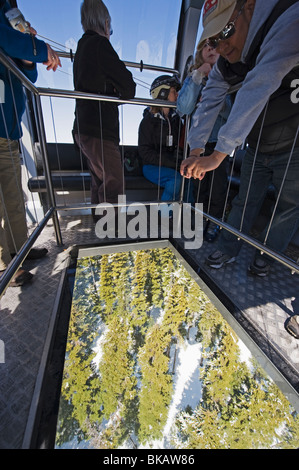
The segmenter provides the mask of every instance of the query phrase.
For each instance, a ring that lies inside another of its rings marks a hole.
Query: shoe
[[[40,259],[46,256],[48,252],[49,251],[45,248],[32,248],[29,252],[26,258],[26,259],[33,260]],[[11,253],[11,257],[13,257],[17,254],[14,253]]]
[[[299,315],[295,315],[291,317],[285,322],[285,330],[297,339],[299,339]]]
[[[206,229],[204,233],[204,240],[210,243],[213,243],[216,239],[220,231],[220,227],[218,226],[213,223],[206,226]]]
[[[20,268],[12,279],[10,283],[9,282],[9,287],[18,287],[23,285],[31,281],[33,277],[33,274],[28,271],[24,270],[25,269]],[[4,272],[5,271],[0,271],[0,275],[2,275]]]
[[[236,258],[229,255],[225,254],[218,250],[217,250],[206,259],[205,262],[207,265],[213,268],[217,269],[221,268],[224,264],[228,264],[234,262]]]
[[[248,270],[249,274],[260,277],[264,277],[268,275],[270,269],[270,265],[263,259],[259,258],[255,258],[254,262],[249,266]]]
[[[46,256],[48,252],[49,251],[45,248],[32,248],[29,252],[26,258],[26,259],[33,260],[40,259]]]

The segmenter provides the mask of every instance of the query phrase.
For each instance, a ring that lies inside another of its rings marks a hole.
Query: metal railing
[[[53,188],[49,164],[46,135],[42,108],[41,97],[46,97],[64,99],[74,99],[78,98],[87,100],[106,101],[122,104],[175,108],[177,103],[166,102],[162,100],[142,99],[136,98],[128,100],[124,100],[112,97],[80,92],[66,90],[42,88],[35,87],[7,56],[0,49],[0,62],[22,82],[23,86],[33,94],[34,98],[37,123],[38,137],[41,148],[42,161],[46,183],[49,206],[42,220],[36,227],[26,242],[18,252],[9,265],[0,280],[0,296],[3,294],[10,281],[23,262],[32,246],[46,225],[50,218],[52,218],[56,237],[57,245],[63,244],[58,215],[58,211],[62,209],[71,210],[79,208],[77,204],[60,206],[56,205],[55,193]],[[238,230],[226,223],[224,213],[222,219],[215,218],[209,213],[200,211],[195,208],[194,210],[201,212],[204,217],[220,226],[221,228],[230,232],[240,239],[256,248],[286,266],[293,272],[299,273],[299,266],[295,261],[267,247],[266,240],[262,243],[242,231],[242,229]],[[180,198],[178,202],[182,204],[185,181],[183,178]],[[185,138],[183,158],[188,157],[188,150]],[[97,208],[96,204],[85,204],[85,208]],[[153,70],[165,71],[170,69],[155,67]],[[186,133],[189,126],[189,117],[186,120]],[[143,204],[153,204],[153,201],[148,201]],[[271,220],[269,229],[271,229]]]

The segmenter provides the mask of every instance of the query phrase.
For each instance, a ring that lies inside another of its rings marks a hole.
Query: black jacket
[[[112,96],[116,96],[123,99],[132,99],[135,95],[135,90],[136,86],[131,74],[120,59],[107,38],[93,31],[86,31],[79,41],[74,61],[73,71],[74,73],[74,86],[76,91]],[[115,142],[117,145],[119,142],[119,126],[118,105],[110,102],[77,99],[74,126],[74,132]]]
[[[182,152],[179,145],[180,139],[182,132],[182,121],[178,114],[171,109],[169,113],[168,119],[166,119],[159,113],[154,114],[147,108],[144,112],[144,116],[139,126],[138,145],[138,151],[143,164],[160,165],[160,153],[161,155],[161,165],[170,168],[179,168],[179,163],[182,159]],[[168,145],[170,141],[166,142],[170,134],[172,137],[172,145]]]

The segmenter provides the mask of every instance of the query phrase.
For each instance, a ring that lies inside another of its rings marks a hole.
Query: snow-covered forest
[[[287,400],[270,378],[266,375],[224,319],[169,248],[109,254],[78,260],[67,346],[56,438],[56,448],[78,447],[109,449],[143,448],[164,449],[218,449],[299,448],[299,419]]]

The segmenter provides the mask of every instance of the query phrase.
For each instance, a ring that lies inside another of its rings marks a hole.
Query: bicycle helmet
[[[168,98],[170,88],[173,87],[178,91],[181,87],[181,84],[179,78],[175,75],[171,76],[167,75],[164,75],[157,77],[153,82],[150,89],[150,93],[153,99],[156,99],[167,100]]]

